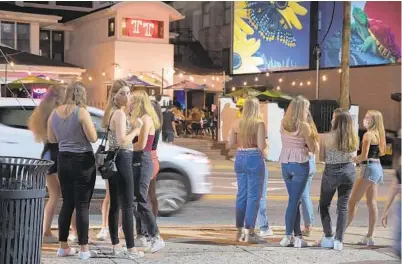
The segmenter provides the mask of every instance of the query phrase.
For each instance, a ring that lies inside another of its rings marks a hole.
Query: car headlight
[[[206,156],[202,155],[200,155],[192,153],[182,153],[174,157],[175,159],[184,160],[192,161],[197,163],[208,164],[209,164],[209,160]]]

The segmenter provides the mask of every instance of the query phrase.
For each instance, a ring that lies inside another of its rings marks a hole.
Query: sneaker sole
[[[151,253],[155,253],[160,250],[164,248],[166,248],[164,247],[166,246],[164,242],[162,246],[162,244],[157,247],[153,248],[151,248]]]

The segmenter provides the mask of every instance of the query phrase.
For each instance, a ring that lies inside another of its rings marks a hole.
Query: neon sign
[[[36,99],[40,99],[43,98],[47,91],[47,88],[33,88],[32,91],[32,97]]]
[[[123,18],[122,24],[123,32],[123,36],[135,37],[150,38],[163,38],[164,34],[164,21],[149,20],[129,18]]]

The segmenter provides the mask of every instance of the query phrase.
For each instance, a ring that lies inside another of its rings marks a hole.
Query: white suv
[[[159,205],[159,212],[161,216],[166,216],[174,213],[181,209],[186,202],[197,199],[203,195],[211,192],[211,183],[207,180],[210,173],[210,166],[208,158],[202,153],[193,150],[170,145],[160,142],[158,146],[158,153],[160,164],[160,170],[157,177],[156,192]],[[43,149],[43,144],[34,141],[34,137],[31,131],[27,129],[27,122],[35,107],[40,101],[27,98],[0,98],[0,156],[26,157],[31,158],[39,158]],[[104,112],[98,108],[88,107],[90,113],[98,133],[99,141],[92,145],[95,152],[105,131],[100,126]],[[105,190],[105,181],[98,175],[96,181],[95,190]]]

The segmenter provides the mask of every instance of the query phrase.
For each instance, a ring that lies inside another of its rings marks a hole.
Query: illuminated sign
[[[163,38],[164,34],[164,22],[162,21],[150,20],[139,19],[127,18],[123,18],[122,25],[123,32],[123,36],[133,37],[152,38]]]
[[[39,99],[43,98],[47,91],[47,88],[33,88],[32,91],[32,97],[35,99]]]

